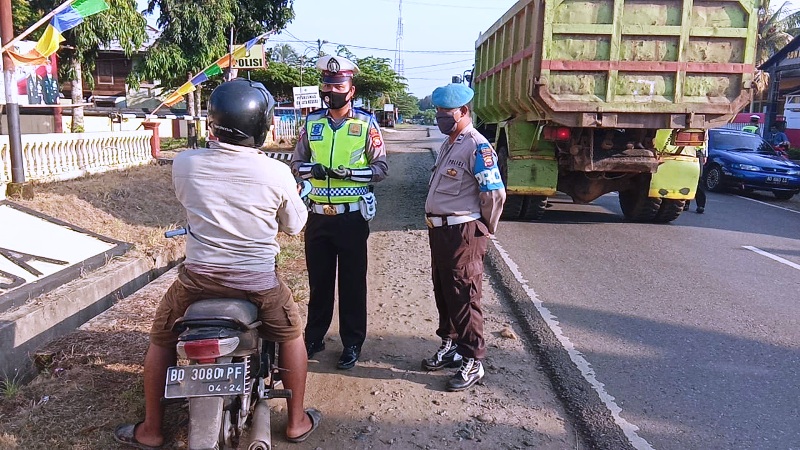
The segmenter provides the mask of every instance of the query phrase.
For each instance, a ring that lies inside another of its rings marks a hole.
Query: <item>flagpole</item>
[[[266,37],[273,33],[275,31],[270,31],[261,34],[255,38],[255,42],[262,40]],[[154,114],[162,107],[167,103],[164,100],[158,107],[153,110],[150,114]],[[228,54],[229,59],[229,69],[232,65],[232,54],[235,52],[231,49]],[[198,74],[202,73],[213,66],[216,62],[216,61],[205,68],[197,73]],[[246,43],[238,44],[232,48],[246,45]]]
[[[46,22],[51,18],[58,13],[62,11],[72,4],[76,0],[67,0],[67,1],[52,11],[29,28],[25,31],[5,44],[0,51],[1,52],[5,52],[15,44],[23,39],[28,35],[34,31],[40,26]]]

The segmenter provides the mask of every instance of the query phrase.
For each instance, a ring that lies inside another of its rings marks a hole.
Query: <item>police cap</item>
[[[433,105],[441,108],[450,109],[459,108],[469,103],[472,99],[474,95],[474,91],[470,88],[463,84],[457,83],[452,83],[445,86],[436,88],[433,92],[432,97],[432,101]]]
[[[344,57],[327,55],[318,59],[316,68],[322,71],[322,83],[341,83],[350,79],[359,72],[358,66]]]

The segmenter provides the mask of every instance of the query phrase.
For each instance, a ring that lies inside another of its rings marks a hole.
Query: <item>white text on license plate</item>
[[[768,176],[766,180],[769,183],[781,184],[785,184],[788,183],[789,179],[784,177],[774,176]]]
[[[245,363],[194,365],[169,367],[166,375],[165,398],[178,398],[221,395],[237,395],[243,393],[245,382]]]

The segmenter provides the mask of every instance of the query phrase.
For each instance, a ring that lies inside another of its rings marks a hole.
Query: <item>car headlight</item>
[[[791,170],[788,170],[787,173],[789,175],[800,175],[800,169],[795,169]]]
[[[742,170],[751,171],[761,171],[761,168],[757,166],[744,164],[731,164],[731,167]]]

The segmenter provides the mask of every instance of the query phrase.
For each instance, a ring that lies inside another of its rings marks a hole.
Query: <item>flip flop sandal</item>
[[[287,440],[292,443],[299,443],[303,442],[317,429],[322,418],[322,413],[318,410],[314,408],[305,409],[305,411],[312,423],[311,429],[305,433],[299,436],[291,438],[287,436]]]
[[[161,449],[163,446],[154,447],[143,444],[137,441],[135,437],[135,430],[142,422],[134,424],[122,424],[117,426],[113,434],[115,441],[124,445],[143,450],[154,450]]]

